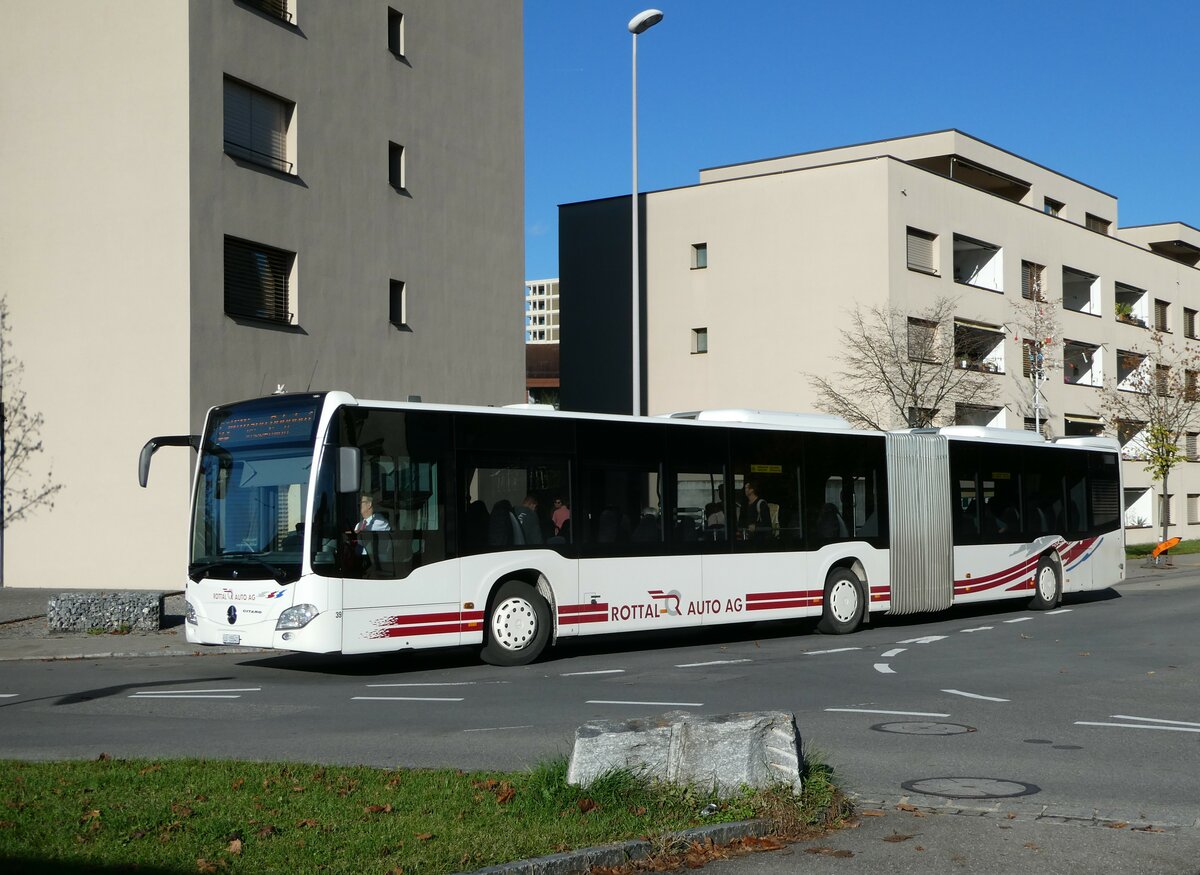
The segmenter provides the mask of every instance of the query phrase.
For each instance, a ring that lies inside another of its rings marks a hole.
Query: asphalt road
[[[0,756],[30,759],[195,756],[260,760],[511,769],[570,752],[575,727],[588,719],[642,716],[678,709],[708,714],[773,708],[794,711],[806,748],[835,766],[847,786],[865,799],[895,799],[909,792],[944,798],[1025,800],[1122,819],[1194,826],[1200,823],[1200,635],[1200,574],[1188,573],[1070,599],[1060,610],[1035,614],[1014,603],[959,609],[928,619],[885,618],[853,636],[819,636],[810,624],[774,623],[706,631],[567,642],[537,665],[512,669],[481,665],[471,651],[343,658],[256,654],[5,664],[0,679]]]

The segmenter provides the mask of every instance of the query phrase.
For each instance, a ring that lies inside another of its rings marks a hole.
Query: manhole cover
[[[1033,784],[983,777],[937,777],[904,782],[901,786],[909,792],[955,799],[981,799],[1004,798],[1032,795],[1040,792],[1040,788]]]
[[[875,731],[900,734],[944,736],[976,732],[976,728],[961,724],[924,721],[905,721],[903,722],[892,722],[877,724],[871,727]]]

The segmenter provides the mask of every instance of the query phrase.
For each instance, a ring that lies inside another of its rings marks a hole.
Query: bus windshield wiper
[[[194,565],[189,568],[188,577],[197,583],[207,572],[215,568],[225,566],[235,566],[245,563],[257,565],[265,569],[279,582],[283,582],[290,576],[287,571],[263,560],[251,552],[225,553],[219,560]]]

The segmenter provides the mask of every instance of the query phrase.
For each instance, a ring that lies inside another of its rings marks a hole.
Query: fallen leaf
[[[96,808],[85,813],[80,819],[81,824],[101,817],[101,812]]]
[[[869,817],[882,817],[887,815],[884,811],[872,809],[863,809],[858,812],[860,816]]]
[[[883,838],[882,841],[893,843],[897,843],[906,841],[914,837],[913,835],[896,833],[894,831],[892,834]]]
[[[231,783],[230,788],[232,790],[238,790],[243,786],[245,782],[245,778],[239,778]]]
[[[591,811],[595,810],[599,807],[595,801],[589,798],[585,797],[578,800],[577,805],[581,813],[585,814]]]
[[[197,872],[207,875],[218,872],[218,868],[215,864],[203,858],[198,858],[196,861]]]
[[[372,805],[364,807],[364,813],[390,813],[393,811],[391,804],[380,805]]]
[[[185,805],[177,803],[172,803],[170,809],[173,813],[182,818],[185,818],[193,816],[193,809]]]
[[[923,852],[926,850],[923,846],[917,845],[919,846],[914,846],[914,850],[918,852]]]
[[[506,784],[502,789],[497,792],[496,800],[498,804],[506,804],[512,800],[515,796],[515,789],[510,785]]]
[[[256,832],[257,837],[262,838],[267,838],[277,833],[279,831],[272,825],[266,825]]]
[[[910,812],[914,812],[919,810],[917,807],[907,803],[899,803],[894,807],[898,810]]]
[[[1117,829],[1122,829],[1128,826],[1128,822],[1108,822],[1104,824],[1107,828]]]
[[[487,779],[482,781],[473,781],[472,786],[478,789],[493,790],[501,785],[498,779]]]
[[[305,788],[300,785],[295,785],[291,788],[293,792],[304,792]]]
[[[227,850],[230,854],[239,855],[242,851],[242,841],[239,839],[234,839],[228,846]]]
[[[435,836],[431,833],[421,833],[414,836],[418,841],[426,841],[430,840]]]
[[[101,752],[97,758],[97,761],[108,761],[113,758],[106,752]]]
[[[319,826],[318,820],[311,819],[301,819],[296,822],[296,826],[302,828],[315,828]]]
[[[1015,819],[1017,816],[1014,812],[1010,812],[1006,814],[1006,819],[1011,820]]]
[[[1034,842],[1031,841],[1024,844],[1024,847],[1031,850],[1040,850],[1040,847]]]
[[[643,806],[637,806],[635,807],[630,807],[629,810],[631,814],[637,817],[643,816],[647,813],[647,809]]]
[[[139,770],[139,774],[141,777],[150,773],[157,772],[162,770],[162,765],[156,763]]]
[[[804,848],[804,852],[809,854],[839,858],[852,858],[854,855],[852,851],[841,849],[834,850],[828,847],[819,846],[815,847]]]
[[[1135,827],[1130,831],[1139,831],[1151,833],[1161,833],[1165,831],[1160,828],[1153,827],[1152,825],[1148,825],[1144,827]]]

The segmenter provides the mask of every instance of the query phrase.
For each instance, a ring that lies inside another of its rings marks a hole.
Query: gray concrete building
[[[24,361],[28,401],[45,415],[43,461],[65,487],[52,513],[35,513],[6,532],[5,586],[179,587],[185,564],[191,453],[177,450],[158,454],[148,491],[137,488],[133,462],[149,436],[199,430],[210,405],[275,392],[340,388],[366,398],[497,404],[524,401],[523,314],[511,291],[523,281],[523,58],[521,0],[352,0],[111,0],[102,4],[9,0],[0,6],[0,293],[9,296],[14,354]]]
[[[1045,386],[1049,431],[1054,435],[1094,433],[1098,429],[1101,386],[1126,388],[1155,327],[1177,351],[1199,350],[1200,231],[1178,222],[1121,228],[1116,196],[958,131],[950,130],[702,170],[696,185],[641,194],[644,401],[647,414],[718,407],[813,410],[817,400],[810,374],[834,371],[841,356],[840,336],[855,305],[918,313],[939,297],[955,300],[954,333],[968,338],[960,366],[986,372],[997,388],[994,407],[939,410],[937,424],[964,422],[1020,429],[1031,426],[1031,387],[1024,368],[1024,339],[1012,330],[1018,305],[1037,296],[1061,326],[1060,368]],[[561,403],[565,410],[630,411],[630,199],[617,197],[560,207],[560,279],[568,294],[561,311]],[[1139,455],[1136,429],[1118,436],[1126,446],[1126,522],[1129,541],[1154,540],[1161,514]],[[1187,461],[1172,473],[1169,504],[1173,535],[1200,537],[1200,433],[1187,436]]]

